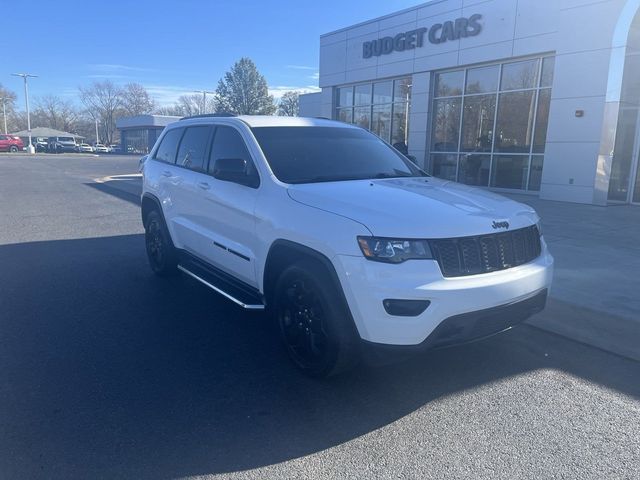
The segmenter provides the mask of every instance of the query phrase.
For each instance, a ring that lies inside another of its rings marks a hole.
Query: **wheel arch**
[[[158,198],[153,195],[149,193],[144,193],[141,200],[141,214],[143,225],[146,229],[146,219],[149,213],[154,210],[157,210],[162,217],[164,222],[164,217],[162,209],[161,204]]]
[[[289,240],[279,239],[273,242],[270,247],[266,259],[263,275],[263,293],[267,307],[272,302],[278,277],[284,268],[301,260],[311,260],[324,268],[331,280],[335,288],[349,315],[349,319],[354,329],[357,331],[343,288],[333,263],[326,255],[316,250],[304,245]]]

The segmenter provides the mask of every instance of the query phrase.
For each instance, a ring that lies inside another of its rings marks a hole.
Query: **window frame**
[[[216,131],[215,125],[209,124],[193,124],[182,128],[183,132],[177,146],[176,157],[174,161],[174,165],[181,168],[198,173],[207,173],[210,153],[212,146],[212,141]],[[209,134],[205,145],[205,149],[203,161],[203,170],[197,170],[177,163],[178,156],[187,131],[190,128],[209,128]]]

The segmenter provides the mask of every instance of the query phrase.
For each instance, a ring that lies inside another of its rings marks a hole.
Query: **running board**
[[[264,310],[265,306],[258,290],[241,282],[224,272],[199,260],[186,252],[181,252],[180,264],[176,267],[181,271],[228,299],[245,309],[252,310]]]

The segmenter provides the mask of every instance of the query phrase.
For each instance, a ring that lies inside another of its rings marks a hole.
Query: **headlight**
[[[370,260],[388,263],[401,263],[407,260],[416,259],[432,259],[433,257],[427,240],[412,240],[396,239],[373,237],[366,237],[358,236],[358,242],[361,250],[366,258]]]

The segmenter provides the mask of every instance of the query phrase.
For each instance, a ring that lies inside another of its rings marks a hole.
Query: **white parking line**
[[[97,183],[104,183],[114,181],[130,180],[143,177],[141,173],[136,173],[132,174],[127,174],[107,176],[99,178],[94,178],[93,181]]]

